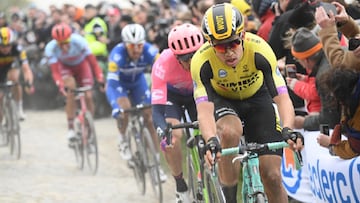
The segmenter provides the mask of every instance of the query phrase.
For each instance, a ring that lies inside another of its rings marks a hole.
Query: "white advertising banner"
[[[312,203],[315,202],[323,203],[327,202],[332,203],[360,203],[360,161],[359,157],[348,160],[343,160],[336,156],[331,156],[327,148],[321,147],[316,140],[319,132],[303,132],[305,139],[305,148],[302,153],[304,162],[303,167],[299,170],[295,169],[293,157],[285,150],[282,168],[283,183],[287,191],[288,195],[299,201]]]

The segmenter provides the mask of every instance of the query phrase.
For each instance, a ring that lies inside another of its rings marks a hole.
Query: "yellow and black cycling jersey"
[[[27,56],[26,51],[21,49],[16,45],[12,45],[11,50],[8,54],[4,54],[0,52],[0,68],[8,67],[8,66],[12,65],[15,61],[19,61],[20,63],[21,64],[27,62]]]
[[[194,84],[194,96],[196,103],[203,101],[211,100],[211,94],[214,92],[223,97],[226,98],[238,100],[244,100],[254,95],[260,88],[264,84],[265,84],[271,96],[274,97],[279,94],[287,92],[286,84],[277,66],[277,60],[270,46],[261,38],[256,35],[246,32],[243,42],[243,55],[236,67],[230,67],[223,63],[215,54],[214,48],[207,42],[199,49],[193,57],[191,63],[191,73]]]

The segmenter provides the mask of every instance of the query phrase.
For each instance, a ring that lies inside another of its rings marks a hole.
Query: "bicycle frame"
[[[162,191],[160,176],[160,170],[159,168],[160,164],[156,156],[156,149],[155,144],[149,132],[147,131],[144,119],[142,115],[144,109],[151,108],[151,105],[145,104],[139,104],[129,109],[121,110],[122,113],[128,113],[129,120],[125,136],[129,144],[130,149],[132,156],[132,161],[135,166],[133,166],[134,173],[138,184],[141,184],[140,189],[142,194],[145,194],[146,190],[146,186],[145,173],[148,172],[150,179],[155,195],[159,198],[159,202],[162,203],[163,202]],[[131,144],[131,139],[134,139],[135,143]]]
[[[76,143],[74,148],[76,157],[79,165],[79,169],[83,169],[84,161],[84,156],[86,155],[88,165],[92,171],[93,174],[96,174],[98,166],[98,150],[97,145],[96,134],[92,114],[88,111],[85,96],[85,92],[89,91],[94,88],[90,86],[83,86],[85,87],[80,87],[74,90],[67,90],[71,93],[75,94],[76,108],[76,115],[74,123],[77,135],[81,136],[80,137],[81,141]],[[91,139],[91,142],[88,141]],[[94,157],[91,156],[94,155]],[[80,158],[80,160],[77,159]]]
[[[263,184],[262,183],[259,168],[259,158],[257,152],[263,150],[267,149],[272,150],[281,149],[289,146],[284,140],[279,142],[274,142],[265,144],[261,144],[251,143],[242,144],[237,147],[228,148],[222,149],[222,156],[238,154],[239,155],[232,160],[233,163],[238,160],[240,160],[242,164],[243,181],[242,188],[242,198],[244,203],[261,202],[267,202]],[[296,161],[301,163],[301,160],[298,160],[299,156],[296,156]],[[302,164],[297,164],[298,167]]]
[[[86,131],[85,120],[85,115],[88,111],[87,109],[87,105],[85,99],[85,92],[80,91],[77,95],[76,94],[75,100],[77,100],[80,106],[77,107],[76,117],[79,119],[81,126],[82,135],[81,138],[84,145],[85,147],[88,143],[88,139],[87,141],[88,135],[88,131]],[[90,90],[92,88],[85,88],[84,91]]]
[[[195,198],[196,202],[203,202],[208,203],[210,202],[209,197],[208,191],[204,183],[204,169],[205,171],[204,165],[205,161],[203,158],[205,151],[205,142],[200,134],[198,130],[198,123],[196,122],[191,123],[187,121],[185,115],[183,115],[183,123],[175,125],[168,124],[169,129],[178,129],[185,128],[186,137],[187,155],[188,180],[188,184],[192,193],[194,193],[191,195]],[[194,179],[196,176],[196,183],[197,189],[195,186]],[[193,133],[190,132],[190,128],[194,129]]]

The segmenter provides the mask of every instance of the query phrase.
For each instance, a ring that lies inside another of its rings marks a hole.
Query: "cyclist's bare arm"
[[[295,114],[294,108],[290,98],[288,94],[282,94],[275,96],[273,99],[277,105],[279,114],[280,114],[280,118],[283,124],[283,127],[287,127],[293,129]],[[288,140],[288,144],[289,144],[291,149],[296,150],[301,150],[303,146],[301,139],[297,139],[296,143],[295,144],[292,140]]]
[[[33,74],[31,69],[28,63],[23,63],[22,66],[22,70],[24,77],[25,83],[26,81],[27,86],[25,86],[25,90],[27,94],[31,94],[33,91],[33,86],[32,88],[33,80]]]
[[[211,102],[205,101],[197,104],[198,119],[199,123],[199,128],[205,141],[208,142],[208,140],[216,135],[216,124],[214,116],[214,104]],[[208,149],[205,156],[205,160],[210,168],[215,163],[212,155],[210,151]],[[221,153],[217,153],[216,158],[220,158]]]

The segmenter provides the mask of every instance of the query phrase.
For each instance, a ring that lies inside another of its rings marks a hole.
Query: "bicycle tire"
[[[158,199],[160,203],[164,202],[163,201],[162,185],[160,177],[160,164],[156,156],[157,152],[154,143],[150,134],[147,128],[143,128],[142,133],[142,135],[144,146],[145,151],[144,162],[146,165],[147,170],[152,188],[155,195]]]
[[[194,164],[193,158],[189,150],[191,150],[192,149],[188,149],[187,152],[187,160],[188,186],[190,193],[191,197],[198,203],[206,202],[204,196],[203,191],[204,189],[202,185],[199,185],[198,179],[198,175],[202,176],[202,174],[197,174]]]
[[[96,133],[94,123],[93,117],[89,111],[88,110],[85,114],[85,121],[84,119],[85,128],[87,139],[86,147],[84,147],[85,152],[83,153],[86,154],[87,165],[88,165],[93,175],[95,175],[97,171],[98,167],[98,149]]]
[[[8,133],[9,138],[10,150],[10,155],[16,159],[20,159],[21,155],[21,145],[19,117],[17,109],[17,107],[14,100],[11,99],[10,101],[7,101],[9,105],[8,108],[8,119],[11,121],[9,134]]]
[[[72,147],[74,151],[76,164],[79,169],[83,169],[84,167],[84,154],[83,145],[83,141],[81,138],[82,127],[81,126],[81,121],[78,119],[80,118],[75,118],[74,121],[74,129],[76,133],[77,139],[74,141],[73,142],[71,147]]]
[[[131,159],[128,161],[131,162],[130,167],[133,171],[136,182],[136,184],[141,194],[144,195],[146,191],[145,168],[143,161],[144,151],[142,140],[141,140],[138,129],[134,126],[129,125],[128,128],[126,135],[128,136],[128,141],[131,154]]]
[[[9,145],[9,134],[11,123],[11,119],[9,119],[9,109],[6,104],[6,98],[4,98],[4,100],[2,104],[3,118],[1,124],[1,131],[2,139],[1,146],[3,146],[5,147]]]
[[[208,192],[208,198],[210,203],[225,203],[226,201],[217,175],[215,176],[213,176],[212,172],[210,169],[206,168],[204,171],[204,183],[206,188]]]
[[[258,203],[267,203],[267,201],[266,197],[264,193],[257,193],[255,196],[254,200],[256,200],[253,202]]]

